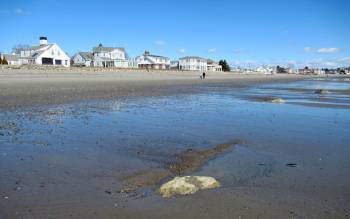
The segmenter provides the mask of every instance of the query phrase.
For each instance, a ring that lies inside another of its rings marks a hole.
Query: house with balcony
[[[222,66],[212,60],[208,59],[207,62],[207,71],[218,72],[222,72]]]
[[[126,53],[124,48],[116,47],[105,47],[101,44],[99,44],[99,46],[93,48],[93,65],[94,67],[113,68],[127,68],[129,67],[129,63],[127,59],[126,58]]]
[[[170,68],[170,59],[166,57],[150,54],[150,52],[146,51],[145,51],[143,55],[136,57],[137,62],[138,64],[138,68],[145,69],[146,69],[165,70]]]
[[[207,71],[207,59],[196,56],[187,56],[179,59],[179,68],[180,70],[191,71]]]

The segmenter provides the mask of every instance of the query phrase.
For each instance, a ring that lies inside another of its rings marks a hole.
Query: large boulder
[[[313,93],[318,94],[329,94],[329,91],[322,89],[318,89]]]
[[[193,194],[200,190],[216,188],[220,187],[220,183],[214,178],[213,177],[201,176],[186,176],[182,177],[176,177],[172,180],[164,184],[160,187],[160,194],[165,198],[169,198],[175,195],[186,195]]]

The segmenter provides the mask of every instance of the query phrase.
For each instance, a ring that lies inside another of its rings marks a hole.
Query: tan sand
[[[263,83],[276,81],[297,80],[307,77],[306,76],[290,75],[244,75],[231,73],[215,72],[207,72],[207,79],[203,80],[199,78],[200,72],[162,71],[157,71],[149,72],[138,70],[116,70],[107,72],[101,69],[88,70],[76,69],[38,69],[0,69],[0,108],[11,107],[63,103],[67,102],[91,99],[106,99],[129,96],[149,96],[168,95],[182,93],[187,93],[200,92],[201,85],[206,84],[214,84],[218,86],[241,87],[257,83]]]

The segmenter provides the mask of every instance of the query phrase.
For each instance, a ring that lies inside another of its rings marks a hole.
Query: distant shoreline
[[[110,72],[103,72],[99,71],[93,72],[79,71],[79,69],[74,69],[74,71],[56,71],[57,69],[44,70],[22,69],[0,69],[0,108],[21,107],[38,105],[55,104],[86,100],[123,98],[131,96],[159,96],[186,93],[194,93],[203,92],[203,85],[214,85],[218,87],[223,87],[238,88],[260,83],[302,80],[313,76],[289,75],[249,75],[219,72],[207,72],[207,79],[203,80],[199,79],[199,72],[163,71],[156,71],[134,70],[136,71],[121,70]]]

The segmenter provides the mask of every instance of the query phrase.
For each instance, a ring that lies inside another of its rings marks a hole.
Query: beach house
[[[166,57],[154,55],[151,55],[150,52],[146,51],[145,51],[143,55],[136,57],[137,63],[138,63],[138,67],[144,69],[157,69],[162,70],[169,69],[170,67],[170,59]]]
[[[260,66],[256,69],[257,74],[258,73],[265,74],[273,74],[275,70],[274,69],[273,67],[269,67],[264,65]]]
[[[72,58],[73,67],[74,66],[85,67],[89,67],[93,66],[93,54],[89,52],[77,52]]]
[[[179,66],[180,70],[191,71],[206,71],[207,69],[207,59],[195,56],[187,56],[179,59]]]
[[[93,48],[93,65],[94,67],[115,68],[128,68],[129,64],[127,59],[126,58],[126,53],[124,48],[116,47],[105,47],[101,44],[99,44],[99,46]]]
[[[18,50],[19,60],[19,64],[26,65],[26,64],[45,65],[60,66],[69,67],[70,65],[70,58],[56,43],[50,44],[48,42],[47,37],[40,37],[40,44],[38,45],[27,48],[25,48]]]
[[[208,71],[217,72],[222,72],[222,66],[212,60],[208,59],[207,62],[207,69]]]

